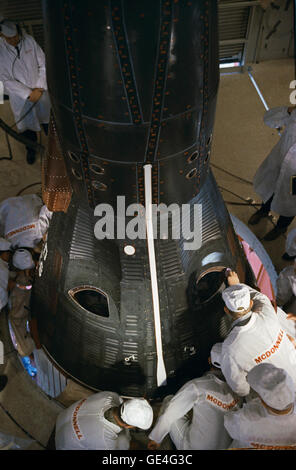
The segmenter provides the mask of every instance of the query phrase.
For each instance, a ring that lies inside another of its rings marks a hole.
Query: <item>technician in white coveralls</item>
[[[285,252],[281,258],[287,261],[293,261],[296,257],[296,228],[292,228],[287,235],[285,246]]]
[[[296,229],[292,229],[287,236],[285,248],[285,252],[282,258],[288,261],[295,261],[293,263],[283,269],[280,273],[277,279],[277,304],[281,306],[288,313],[296,314]]]
[[[287,332],[292,321],[285,319],[283,312],[276,313],[269,299],[264,295],[246,285],[239,282],[239,278],[235,272],[229,271],[228,280],[229,287],[223,291],[222,297],[226,305],[225,312],[232,318],[232,326],[222,346],[221,369],[228,384],[234,392],[241,396],[249,395],[250,387],[246,377],[248,372],[257,365],[263,363],[270,363],[287,371],[293,380],[296,390],[296,350]]]
[[[148,445],[148,449],[156,449],[169,432],[172,440],[178,450],[204,450],[227,449],[231,442],[231,439],[224,427],[224,416],[231,410],[237,410],[240,405],[240,399],[232,391],[225,381],[220,370],[221,343],[217,343],[212,349],[211,354],[211,362],[214,367],[202,377],[188,381],[172,398],[168,397],[165,410],[160,415],[152,431],[149,436],[151,440]],[[192,409],[192,419],[187,415]]]
[[[0,203],[0,234],[10,241],[14,248],[18,247],[34,248],[38,245],[47,231],[53,213],[47,209],[40,198],[35,193],[27,195],[9,198]]]
[[[139,398],[124,400],[116,393],[112,392],[99,392],[85,399],[80,400],[58,415],[56,426],[56,432],[55,441],[57,450],[128,450],[130,447],[131,436],[128,429],[137,427],[145,430],[151,427],[153,419],[153,410],[147,401],[143,398]]]
[[[269,363],[265,363],[254,367],[247,375],[247,380],[250,387],[258,393],[259,397],[255,398],[243,405],[243,408],[226,414],[224,420],[226,429],[234,440],[229,448],[249,448],[267,450],[285,449],[296,450],[296,416],[295,387],[293,381],[286,371],[280,368],[275,367]]]
[[[291,313],[296,314],[296,260],[292,265],[285,267],[280,273],[277,279],[277,304],[281,306],[287,313]]]
[[[296,213],[296,113],[295,106],[291,107],[282,107],[274,108],[266,112],[264,116],[264,123],[272,128],[285,127],[280,139],[263,162],[257,171],[254,178],[254,191],[259,194],[263,201],[261,208],[249,219],[249,224],[254,225],[258,223],[260,219],[267,216],[271,209],[280,215],[275,228],[268,233],[263,239],[267,241],[276,239],[279,235],[286,232]],[[295,177],[293,186],[293,176]]]
[[[37,137],[36,132],[41,130],[40,123],[47,134],[50,111],[50,102],[47,90],[45,63],[45,57],[43,51],[33,38],[20,29],[17,25],[9,21],[4,20],[1,25],[2,38],[0,41],[0,79],[3,83],[4,87],[4,92],[9,96],[10,104],[18,130],[27,138],[37,142]],[[27,147],[27,163],[32,164],[35,160],[35,150]]]

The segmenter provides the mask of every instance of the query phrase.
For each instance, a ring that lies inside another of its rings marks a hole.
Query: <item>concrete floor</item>
[[[251,182],[257,169],[279,139],[278,132],[264,125],[263,120],[265,109],[247,73],[242,74],[222,75],[218,97],[211,160],[212,164],[222,167],[226,170]],[[287,59],[264,62],[252,65],[254,77],[269,107],[284,106],[290,106],[289,98],[291,91],[289,84],[294,78],[294,60]],[[220,170],[212,167],[219,186],[229,190],[245,199],[249,197],[260,203],[260,198],[254,191],[252,186],[224,173]],[[270,256],[278,273],[287,263],[280,259],[285,250],[285,242],[286,236],[283,235],[273,242],[262,242]],[[250,206],[239,206],[227,204],[228,210],[245,223],[256,210]],[[250,227],[255,234],[260,239],[273,228],[272,222],[265,218],[258,225]],[[222,194],[225,201],[234,202],[245,202],[222,189]],[[296,226],[296,221],[292,221],[291,227]]]
[[[38,183],[22,193],[22,194],[38,192],[41,188],[41,157],[39,154],[34,165],[28,165],[26,162],[26,150],[23,144],[10,137],[9,140],[13,156],[13,161],[3,160],[1,162],[1,158],[5,157],[9,157],[9,152],[4,132],[0,127],[0,201],[4,200],[8,197],[16,196],[25,186]],[[4,101],[4,104],[0,105],[0,118],[11,127],[15,123],[14,118],[10,108],[9,101]],[[39,141],[42,145],[46,145],[46,137],[42,131],[39,135]]]
[[[255,171],[279,138],[276,132],[267,127],[263,123],[264,108],[247,74],[221,75],[216,117],[211,162],[247,180],[252,181]],[[55,420],[63,405],[67,406],[84,396],[88,396],[89,392],[70,381],[66,390],[60,398],[60,403],[47,397],[35,384],[24,371],[9,339],[5,314],[0,314],[0,339],[6,338],[6,344],[10,344],[9,350],[5,351],[5,364],[0,367],[0,374],[5,373],[9,376],[9,383],[0,396],[0,431],[20,437],[28,437],[24,431],[28,432],[36,441],[30,444],[30,449],[41,449],[45,446],[54,426]],[[13,155],[13,161],[0,161],[0,201],[8,197],[17,195],[26,186],[35,184],[21,194],[40,191],[40,155],[33,167],[26,163],[24,146],[10,138]],[[294,79],[294,60],[276,60],[253,65],[253,74],[269,106],[289,105],[290,81]],[[260,201],[251,184],[244,183],[218,169],[212,168],[219,186],[223,188],[222,193],[230,211],[245,223],[256,209],[247,205],[232,205],[231,202],[243,202],[238,197],[226,192],[229,190],[241,197]],[[278,272],[287,264],[281,258],[285,243],[285,235],[273,242],[265,242],[264,246],[271,257]],[[272,228],[272,221],[265,219],[252,229],[259,239]],[[14,123],[9,103],[5,102],[0,108],[0,117],[8,124]],[[0,130],[0,157],[9,155],[3,131]],[[45,144],[46,138],[42,135],[42,143]],[[296,222],[293,221],[292,227],[296,226]]]

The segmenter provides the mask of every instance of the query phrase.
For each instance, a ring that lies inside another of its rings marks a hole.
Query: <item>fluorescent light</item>
[[[239,62],[232,62],[230,63],[220,63],[219,68],[225,68],[238,67],[242,64]]]

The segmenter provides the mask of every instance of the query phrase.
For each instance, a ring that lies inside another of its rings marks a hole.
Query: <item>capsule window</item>
[[[74,168],[72,168],[72,173],[75,177],[76,179],[81,180],[82,180],[82,176],[81,173]]]
[[[208,139],[206,145],[209,146],[210,145],[212,141],[212,136],[214,135],[211,134]]]
[[[101,317],[109,317],[109,310],[108,299],[106,295],[102,291],[97,288],[90,287],[85,287],[70,289],[69,293],[70,297],[74,300],[76,304],[90,313],[97,315]]]
[[[198,156],[198,152],[196,151],[194,152],[188,157],[187,162],[190,163],[191,163],[196,160]]]
[[[103,191],[107,191],[107,185],[101,182],[97,181],[92,181],[92,185],[95,190]]]
[[[70,151],[68,151],[68,155],[71,160],[75,163],[80,163],[80,159],[79,156],[77,156],[74,152]]]
[[[222,291],[226,287],[225,280],[225,267],[218,267],[216,268],[211,268],[200,275],[196,281],[195,290],[195,295],[196,303],[203,304],[209,301],[217,294]]]
[[[188,179],[191,179],[197,175],[197,169],[195,168],[191,170],[186,174],[186,178]]]
[[[91,164],[90,166],[90,170],[96,174],[99,175],[103,175],[105,172],[104,168],[97,164]]]
[[[204,160],[204,163],[207,163],[209,159],[210,155],[210,151],[209,151],[206,156]]]

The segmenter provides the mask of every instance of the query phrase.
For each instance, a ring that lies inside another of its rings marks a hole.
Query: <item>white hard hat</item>
[[[250,296],[250,292],[248,288],[243,284],[236,284],[229,287],[224,290],[222,294],[222,297],[227,307],[230,311],[238,313],[242,313],[249,308],[251,299]]]
[[[256,365],[247,375],[247,380],[249,384],[259,395],[266,404],[277,410],[284,410],[295,401],[295,387],[292,379],[284,369],[276,367],[269,363]]]
[[[13,256],[12,262],[14,266],[15,267],[21,270],[30,269],[31,269],[36,266],[35,265],[35,264],[32,257],[30,252],[28,250],[24,249],[20,249],[16,250]]]
[[[152,424],[153,418],[153,412],[152,408],[148,402],[148,401],[143,398],[136,398],[134,399],[130,399],[124,402],[121,407],[121,418],[126,424],[140,428],[146,430],[150,428]]]
[[[288,255],[292,257],[292,256],[296,256],[296,229],[292,229],[288,234],[286,240],[285,250]]]
[[[224,343],[218,343],[214,344],[211,350],[210,356],[212,365],[218,368],[221,368],[221,363],[222,345]]]
[[[11,242],[9,241],[4,238],[0,237],[0,251],[7,251],[11,250]]]
[[[5,288],[0,287],[0,310],[7,304],[8,300],[8,294],[7,290],[3,289]]]
[[[10,21],[6,20],[4,20],[1,25],[1,31],[3,34],[5,36],[9,38],[16,36],[17,32],[17,29],[16,24]]]

